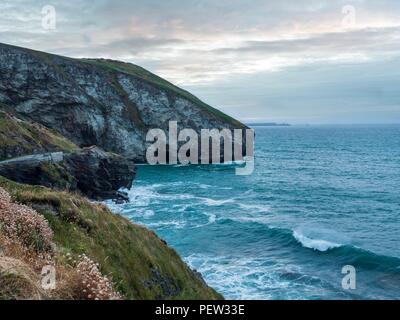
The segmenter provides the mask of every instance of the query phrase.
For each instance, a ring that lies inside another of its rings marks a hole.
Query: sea
[[[267,300],[400,299],[400,125],[323,125],[319,126],[256,127],[254,174],[247,176],[234,175],[237,164],[173,166],[139,166],[133,188],[129,192],[130,202],[118,205],[108,201],[110,208],[134,222],[153,230],[181,255],[190,267],[200,272],[208,284],[222,294],[226,299]]]

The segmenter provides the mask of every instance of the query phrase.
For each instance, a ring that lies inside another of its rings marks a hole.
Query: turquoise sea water
[[[110,206],[135,222],[152,229],[180,254],[190,266],[201,272],[208,283],[229,299],[400,299],[400,126],[321,126],[295,127],[256,127],[256,166],[253,176],[235,176],[234,165],[204,166],[140,166],[134,187],[130,192],[131,203]],[[343,290],[341,283],[344,276],[341,272],[344,265],[352,265],[357,269],[356,290]]]

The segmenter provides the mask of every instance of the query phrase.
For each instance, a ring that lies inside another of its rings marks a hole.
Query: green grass
[[[120,216],[112,213],[104,205],[94,204],[79,196],[65,192],[53,191],[44,187],[21,185],[0,177],[0,186],[7,190],[12,196],[13,200],[32,207],[47,218],[54,232],[55,241],[61,252],[76,255],[84,253],[98,263],[103,274],[110,276],[117,288],[126,298],[133,299],[221,299],[222,297],[212,289],[206,286],[183,262],[175,251],[167,246],[155,233],[132,223]],[[168,297],[165,290],[165,286],[177,293]],[[157,276],[151,270],[157,270]]]
[[[4,160],[9,156],[14,157],[36,153],[52,151],[58,151],[71,152],[78,149],[78,147],[67,139],[44,127],[38,124],[25,121],[20,121],[8,114],[0,110],[0,160]]]

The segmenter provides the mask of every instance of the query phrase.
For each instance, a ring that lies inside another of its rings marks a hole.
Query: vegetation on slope
[[[23,155],[57,151],[71,152],[78,149],[78,147],[70,141],[39,124],[21,120],[5,112],[1,111],[1,104],[0,107],[0,160],[3,160]]]
[[[100,272],[96,263],[84,254],[74,259],[69,255],[65,256],[64,261],[60,261],[62,254],[56,252],[56,246],[53,241],[53,233],[47,220],[37,212],[31,208],[14,202],[7,191],[0,187],[0,298],[5,299],[76,299],[105,300],[118,299],[122,298],[115,290],[111,281]],[[55,272],[52,284],[49,278],[42,280],[43,274],[48,274],[51,268]],[[53,285],[52,290],[47,290],[43,283]]]
[[[38,285],[40,279],[37,273],[26,263],[22,260],[3,256],[0,253],[0,300],[34,299],[39,299],[44,297],[42,291]],[[4,242],[0,237],[0,247],[4,247]]]
[[[53,191],[44,187],[21,185],[0,177],[0,185],[11,194],[13,200],[33,208],[47,219],[54,234],[54,241],[57,245],[59,254],[76,256],[84,254],[94,261],[98,263],[101,273],[110,277],[115,287],[124,298],[131,299],[222,299],[220,295],[206,285],[199,275],[194,272],[183,262],[175,251],[170,248],[152,232],[142,227],[133,224],[124,218],[113,214],[104,205],[94,204],[79,196],[65,192]]]

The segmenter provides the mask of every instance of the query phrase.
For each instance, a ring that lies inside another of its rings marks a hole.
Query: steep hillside
[[[6,45],[0,43],[0,101],[13,107],[16,113],[55,130],[81,147],[96,145],[107,151],[118,153],[144,163],[146,146],[145,137],[149,129],[158,128],[168,130],[168,121],[177,121],[180,128],[191,128],[199,132],[204,128],[246,128],[243,124],[206,104],[186,91],[175,86],[163,79],[135,65],[116,61],[97,59],[73,59]]]
[[[0,110],[0,161],[24,155],[41,153],[58,151],[69,152],[75,151],[79,148],[70,141],[41,125],[22,120]]]
[[[222,299],[220,295],[206,285],[199,275],[188,268],[175,251],[170,248],[152,232],[142,227],[133,224],[120,216],[112,214],[105,206],[91,203],[83,198],[66,192],[58,192],[42,187],[36,187],[18,184],[0,177],[0,186],[10,193],[13,200],[31,207],[46,218],[54,234],[54,241],[57,247],[57,259],[61,268],[66,264],[65,257],[71,256],[75,257],[84,254],[99,265],[100,272],[112,279],[113,286],[124,298],[131,299]],[[31,279],[38,276],[31,276],[26,279],[26,275],[32,273],[32,267],[20,261],[15,261],[15,257],[2,257],[2,242],[0,241],[0,283],[5,284],[0,290],[0,299],[16,293],[20,288],[29,288],[28,296],[32,291],[37,297],[39,289],[25,284],[20,286],[16,280],[32,283]],[[19,269],[10,269],[7,276],[1,272],[2,265],[13,260]],[[18,276],[24,269],[30,269],[23,272],[24,277]],[[0,240],[2,235],[0,228]],[[9,284],[10,278],[13,282]]]

